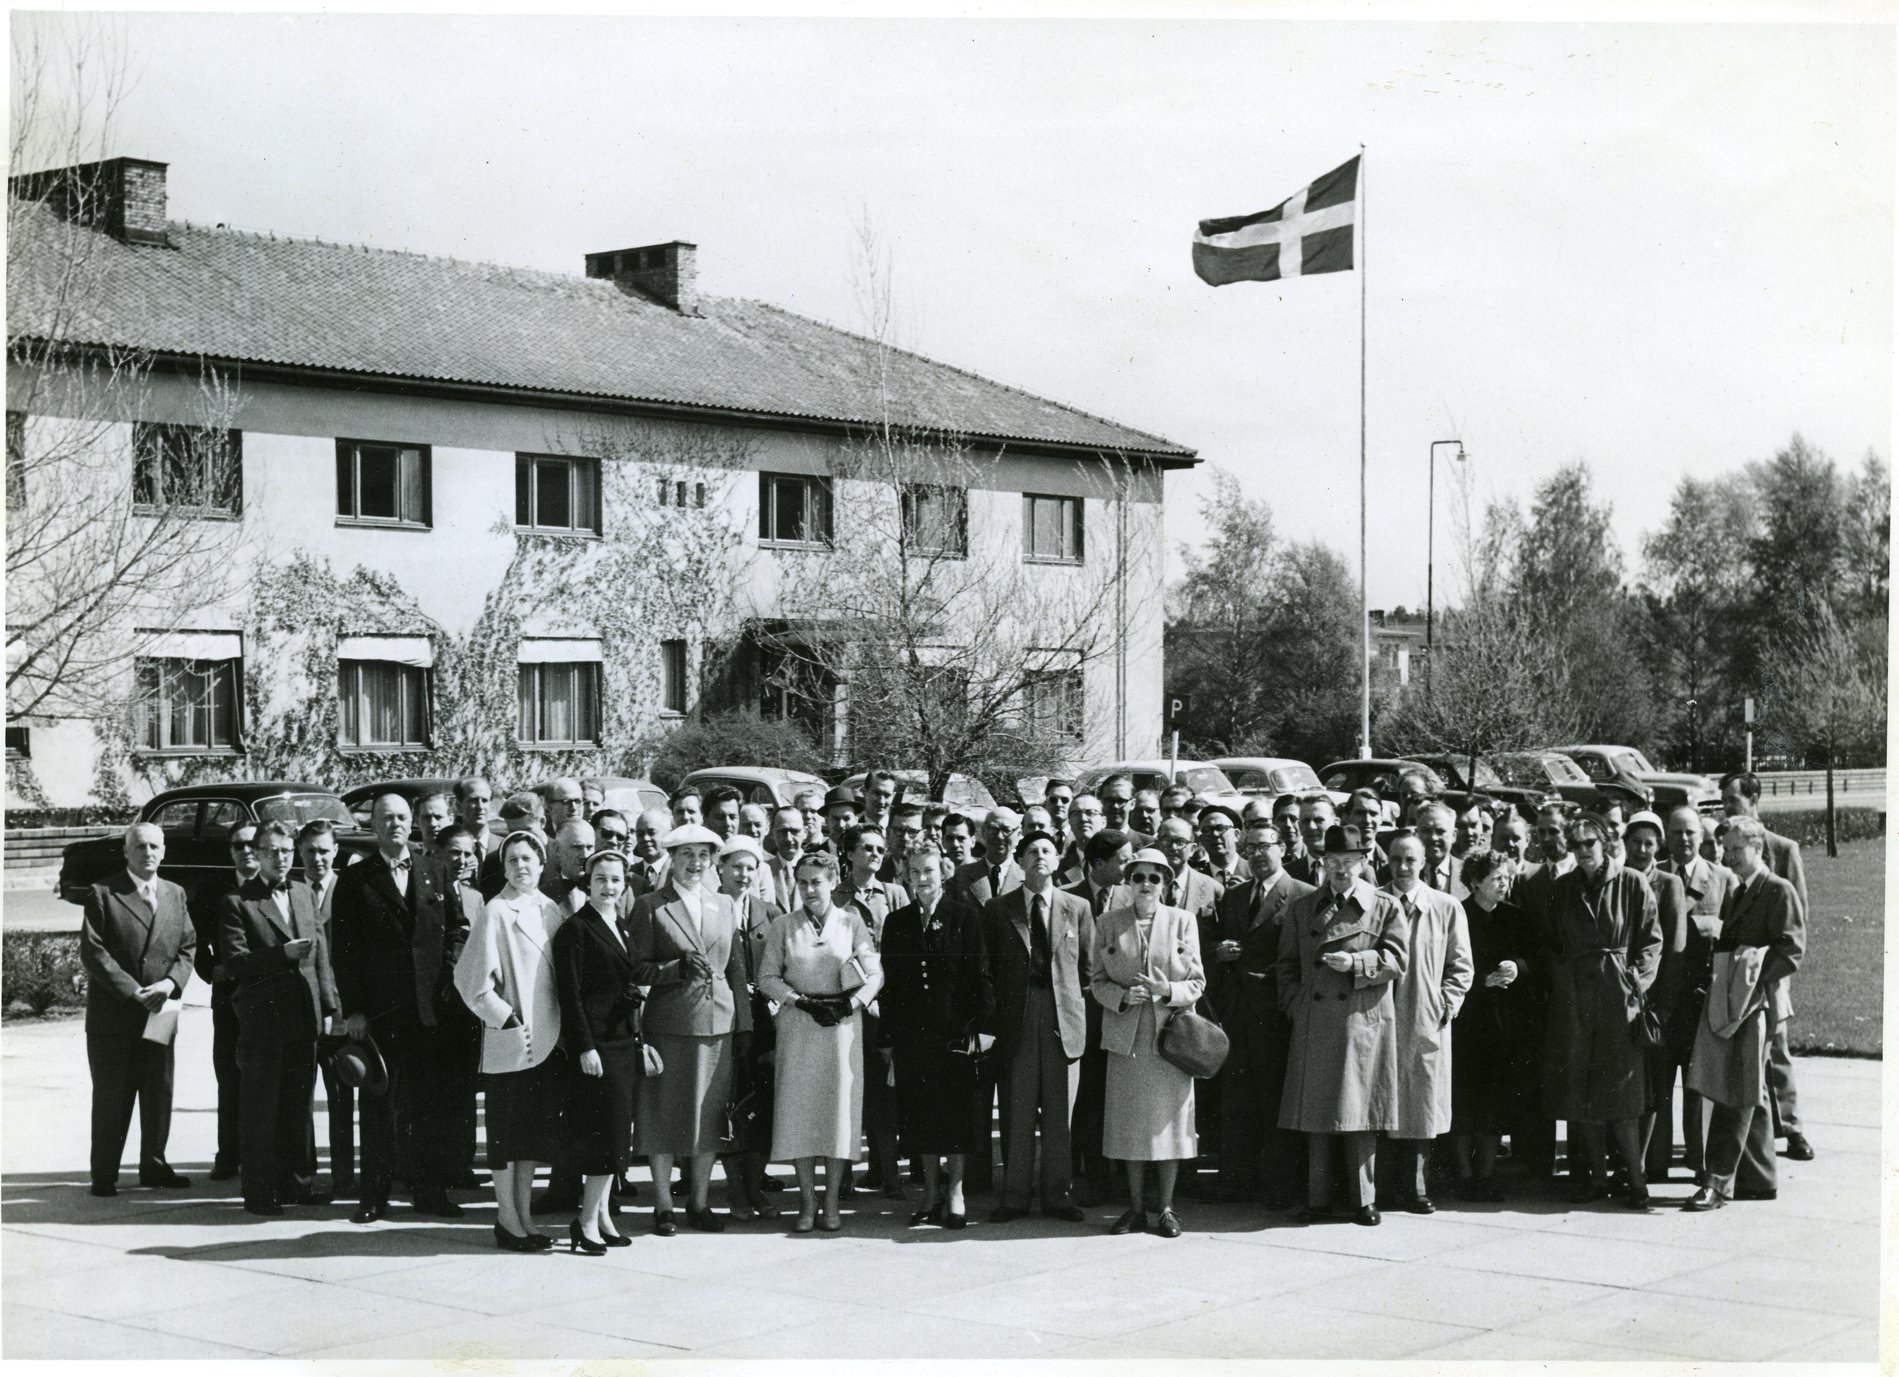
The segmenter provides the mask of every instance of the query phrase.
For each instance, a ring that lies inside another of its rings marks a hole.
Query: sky
[[[1263,18],[921,19],[134,14],[112,22],[135,75],[109,151],[168,161],[172,218],[580,273],[585,253],[679,238],[698,244],[701,287],[861,328],[855,242],[865,223],[888,253],[907,347],[1195,448],[1204,464],[1166,482],[1170,546],[1200,541],[1215,465],[1271,504],[1282,537],[1325,542],[1358,563],[1360,291],[1365,291],[1371,605],[1421,605],[1426,588],[1428,454],[1433,439],[1461,439],[1473,495],[1523,499],[1561,464],[1588,461],[1631,563],[1682,476],[1712,477],[1770,455],[1797,431],[1845,466],[1892,448],[1894,29],[1838,23],[1351,22]],[[1365,147],[1362,272],[1209,288],[1191,273],[1190,242],[1199,219],[1268,209]],[[1455,598],[1447,449],[1438,450],[1437,560],[1440,600]],[[14,14],[14,36],[52,21]]]

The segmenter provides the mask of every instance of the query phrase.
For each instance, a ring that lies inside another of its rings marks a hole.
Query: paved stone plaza
[[[1028,1219],[1003,1227],[977,1222],[962,1235],[904,1227],[909,1208],[860,1196],[841,1236],[790,1236],[781,1225],[736,1225],[724,1236],[651,1237],[642,1209],[623,1218],[634,1246],[603,1258],[502,1255],[491,1246],[492,1206],[477,1196],[465,1224],[419,1219],[399,1203],[387,1223],[356,1228],[341,1205],[265,1221],[242,1214],[232,1189],[204,1179],[215,1130],[208,1010],[188,1007],[182,1027],[171,1161],[195,1180],[186,1192],[140,1190],[128,1169],[116,1200],[86,1194],[87,1082],[80,1021],[11,1025],[4,1031],[1,1357],[12,1358],[334,1357],[450,1360],[721,1357],[1573,1359],[1875,1361],[1878,1347],[1879,1063],[1806,1058],[1798,1070],[1815,1163],[1781,1163],[1781,1199],[1693,1217],[1671,1208],[1640,1216],[1610,1205],[1573,1210],[1554,1200],[1446,1207],[1429,1219],[1389,1213],[1382,1227],[1299,1227],[1255,1209],[1183,1203],[1184,1237],[1107,1237],[1107,1207],[1085,1229]],[[1677,1180],[1656,1193],[1674,1203],[1692,1188]]]

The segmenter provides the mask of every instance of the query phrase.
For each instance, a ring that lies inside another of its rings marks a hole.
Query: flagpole
[[[1366,173],[1365,145],[1361,142],[1358,175],[1359,272],[1361,288],[1360,375],[1360,601],[1361,623],[1361,712],[1359,754],[1362,760],[1372,757],[1370,729],[1370,667],[1371,655],[1367,571],[1366,348],[1367,263],[1366,259],[1368,187]]]

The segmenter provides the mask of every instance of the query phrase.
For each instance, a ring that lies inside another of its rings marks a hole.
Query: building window
[[[1076,669],[1039,673],[1028,680],[1025,687],[1027,725],[1033,736],[1040,740],[1079,743],[1084,735],[1084,703],[1082,670]]]
[[[341,522],[426,528],[431,522],[430,450],[424,447],[339,440],[337,450],[337,514]]]
[[[959,487],[928,484],[906,484],[901,493],[904,540],[909,553],[920,555],[966,557],[968,545],[967,490]]]
[[[706,502],[706,483],[663,478],[657,479],[658,505],[683,509],[689,506],[704,509]]]
[[[134,460],[133,498],[135,510],[151,513],[167,510],[208,517],[235,517],[241,514],[242,479],[241,432],[180,425],[137,422],[133,428]],[[9,455],[13,437],[9,431]]]
[[[760,473],[760,540],[766,544],[829,548],[832,537],[832,495],[830,478]]]
[[[518,454],[516,468],[516,525],[519,530],[561,534],[600,534],[601,528],[599,493],[599,462],[593,459]]]
[[[661,641],[661,711],[668,714],[685,714],[687,702],[687,647],[683,638]]]
[[[422,749],[428,745],[430,671],[422,667],[381,661],[339,660],[339,734],[341,746],[365,749]]]
[[[1081,563],[1083,559],[1083,533],[1082,502],[1081,498],[1025,494],[1024,509],[1025,558],[1037,562]]]
[[[7,411],[6,416],[6,507],[8,511],[21,510],[26,504],[25,412]]]
[[[136,686],[135,731],[141,749],[148,752],[209,753],[234,752],[238,746],[238,661],[140,658],[135,663]]]
[[[31,742],[30,729],[23,726],[7,726],[5,730],[5,759],[10,760],[27,760],[31,758]]]
[[[582,747],[597,745],[600,738],[600,665],[590,662],[519,664],[519,712],[518,739],[523,745]]]

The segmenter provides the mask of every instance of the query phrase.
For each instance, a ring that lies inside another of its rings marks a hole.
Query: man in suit
[[[1553,954],[1557,946],[1551,919],[1558,878],[1576,867],[1575,857],[1570,853],[1565,829],[1570,810],[1562,800],[1550,800],[1539,806],[1534,824],[1535,853],[1544,858],[1521,868],[1513,882],[1509,898],[1524,911],[1532,945]],[[1520,1151],[1532,1181],[1548,1181],[1554,1170],[1556,1133],[1554,1120],[1538,1117],[1512,1135],[1512,1153]]]
[[[1162,816],[1159,793],[1151,789],[1136,790],[1130,807],[1127,834],[1131,840],[1141,846],[1148,844],[1157,832]]]
[[[574,818],[560,826],[550,843],[548,861],[543,871],[540,883],[541,892],[558,906],[564,914],[571,915],[587,903],[586,857],[595,849],[595,835],[590,823]]]
[[[1508,857],[1520,867],[1528,863],[1530,848],[1530,825],[1513,807],[1499,819],[1492,831],[1492,847]]]
[[[1646,997],[1665,1031],[1674,1024],[1685,983],[1689,928],[1688,903],[1681,879],[1660,864],[1665,844],[1665,826],[1661,818],[1649,809],[1636,812],[1624,826],[1624,868],[1643,877],[1655,897],[1664,945],[1656,975]],[[1640,1131],[1647,1181],[1666,1181],[1673,1151],[1673,1066],[1665,1046],[1646,1050],[1646,1061],[1651,1083],[1651,1109],[1641,1117]]]
[[[926,831],[923,814],[923,806],[919,803],[899,800],[893,807],[887,838],[890,849],[883,866],[878,873],[878,879],[887,882],[897,882],[906,872],[905,859],[910,846],[922,840]]]
[[[845,834],[858,825],[861,814],[861,801],[857,793],[847,786],[841,785],[828,790],[823,801],[824,844],[838,859],[841,870],[847,854],[841,840]]]
[[[950,887],[955,887],[955,875],[974,859],[974,830],[969,818],[954,811],[946,811],[939,824],[937,831],[945,862],[951,873]]]
[[[1700,817],[1693,807],[1683,806],[1672,811],[1666,820],[1668,857],[1663,867],[1680,881],[1687,906],[1686,943],[1682,957],[1680,981],[1657,1078],[1657,1109],[1665,1115],[1650,1145],[1647,1175],[1652,1182],[1667,1180],[1666,1167],[1672,1162],[1674,1086],[1686,1068],[1711,984],[1714,943],[1720,932],[1720,916],[1727,894],[1736,882],[1732,872],[1699,854],[1704,833]],[[1681,1115],[1684,1159],[1698,1186],[1706,1184],[1705,1147],[1710,1108],[1705,1098],[1683,1085]]]
[[[308,886],[291,883],[296,837],[289,824],[273,820],[258,830],[260,873],[225,901],[222,929],[223,965],[233,981],[240,1022],[239,1057],[243,1080],[242,1204],[250,1214],[281,1217],[284,1203],[326,1203],[312,1187],[313,1163],[307,1161],[317,1037],[336,1010],[336,996],[327,948]]]
[[[1022,870],[1011,858],[1021,823],[1019,815],[1004,806],[990,812],[982,827],[985,851],[984,858],[966,863],[957,870],[949,887],[962,895],[966,902],[981,908],[991,899],[1020,887],[1022,883]]]
[[[1303,868],[1307,854],[1300,826],[1300,797],[1294,793],[1285,793],[1275,797],[1270,805],[1272,820],[1285,845],[1283,868],[1304,882]]]
[[[1341,813],[1342,822],[1359,828],[1360,836],[1369,840],[1370,844],[1365,868],[1361,872],[1369,883],[1381,887],[1389,881],[1387,849],[1379,840],[1383,815],[1382,799],[1374,788],[1360,788],[1350,793]],[[1391,832],[1387,830],[1382,833],[1389,842]]]
[[[224,900],[258,875],[258,863],[255,849],[256,823],[244,822],[232,828],[227,841],[233,870],[209,877],[196,887],[189,899],[191,920],[197,936],[196,973],[210,985],[213,1028],[212,1062],[217,1086],[217,1148],[209,1176],[214,1182],[237,1178],[241,1167],[241,1070],[238,1057],[239,1017],[234,1000],[235,983],[222,966],[221,922]]]
[[[455,798],[450,792],[438,791],[420,796],[414,806],[417,847],[426,854],[437,855],[438,837],[443,830],[456,821]]]
[[[1721,1208],[1730,1198],[1768,1200],[1778,1195],[1769,1098],[1763,1094],[1768,1044],[1787,1004],[1785,985],[1797,969],[1805,949],[1805,910],[1792,883],[1772,873],[1766,858],[1768,833],[1755,817],[1731,816],[1723,840],[1724,859],[1737,880],[1724,901],[1716,952],[1764,948],[1753,1008],[1728,1040],[1735,1073],[1722,1088],[1726,1102],[1716,1102],[1709,1124],[1706,1160],[1708,1180],[1683,1207],[1691,1213]],[[1713,1094],[1699,1050],[1689,1076],[1706,1093]]]
[[[1223,1199],[1261,1199],[1273,1210],[1292,1207],[1305,1172],[1303,1137],[1278,1127],[1291,1023],[1278,1005],[1276,965],[1285,911],[1292,902],[1313,890],[1284,871],[1282,838],[1268,816],[1248,819],[1242,848],[1254,878],[1227,890],[1216,907],[1215,923],[1203,942],[1209,975],[1208,998],[1212,1014],[1229,1036],[1229,1057],[1221,1071],[1220,1182]]]
[[[1322,883],[1324,872],[1322,861],[1325,835],[1337,821],[1336,810],[1329,796],[1322,792],[1300,797],[1298,827],[1303,845],[1303,855],[1287,862],[1286,869],[1297,879],[1317,887]]]
[[[656,889],[666,861],[662,840],[674,828],[670,809],[656,807],[643,811],[634,821],[632,846],[632,860],[628,870],[627,893],[637,897]]]
[[[1813,1160],[1814,1150],[1804,1135],[1798,1111],[1797,1088],[1794,1081],[1788,1027],[1793,1014],[1790,982],[1786,984],[1785,1016],[1775,1022],[1767,1074],[1775,1137],[1787,1139],[1786,1155],[1792,1160]],[[1808,894],[1800,846],[1796,841],[1763,828],[1765,839],[1764,861],[1771,873],[1792,885],[1801,908],[1803,924],[1808,908]],[[1723,811],[1730,817],[1744,816],[1759,820],[1760,780],[1751,770],[1726,774],[1721,783]]]
[[[702,802],[704,825],[720,836],[722,842],[737,833],[743,800],[740,790],[730,785],[720,785],[709,790]]]
[[[1078,1083],[1071,1130],[1075,1174],[1079,1178],[1073,1192],[1077,1204],[1087,1207],[1103,1204],[1113,1191],[1113,1172],[1102,1152],[1104,1125],[1106,1055],[1100,1045],[1101,1005],[1090,997],[1086,1002],[1086,1044],[1078,1068]],[[1106,828],[1095,832],[1083,847],[1084,876],[1063,889],[1089,903],[1091,918],[1098,919],[1110,906],[1131,901],[1120,887],[1122,874],[1134,850],[1128,834]]]
[[[861,813],[863,823],[874,827],[887,836],[891,820],[891,813],[902,792],[902,785],[896,775],[888,770],[878,769],[869,772],[865,781]]]
[[[1093,929],[1089,903],[1052,884],[1060,853],[1051,835],[1026,833],[1015,850],[1021,882],[985,904],[985,928],[995,969],[996,1007],[992,1026],[1006,1099],[1003,1194],[991,1220],[1004,1223],[1026,1214],[1030,1199],[1038,1120],[1041,1139],[1041,1208],[1045,1216],[1079,1223],[1085,1215],[1070,1199],[1072,1172],[1070,1125],[1078,1084],[1078,1063],[1086,1045],[1086,991]]]
[[[389,1075],[386,1093],[362,1100],[363,1160],[355,1223],[373,1222],[386,1216],[391,1179],[400,1174],[409,1183],[418,1213],[454,1218],[462,1211],[446,1194],[456,1149],[456,1039],[442,1035],[443,1013],[460,1000],[453,985],[453,968],[469,933],[443,862],[411,851],[409,806],[399,794],[383,794],[374,803],[371,822],[378,850],[340,875],[333,904],[334,961],[339,1000],[349,1037],[359,1040],[373,1031]]]
[[[1424,853],[1419,883],[1461,901],[1467,894],[1461,883],[1461,863],[1452,851],[1456,822],[1455,810],[1441,801],[1434,800],[1420,805],[1416,812],[1416,831]]]
[[[541,790],[545,800],[546,827],[551,836],[568,822],[574,820],[586,821],[590,815],[584,789],[577,777],[560,777],[544,785]]]
[[[769,880],[771,904],[786,912],[796,906],[798,899],[794,871],[795,863],[803,851],[805,824],[804,812],[794,804],[778,807],[772,814],[769,845],[762,870]]]
[[[1203,808],[1197,821],[1200,851],[1196,866],[1220,885],[1223,891],[1237,886],[1253,878],[1251,868],[1240,852],[1240,815],[1223,805],[1212,804]]]
[[[888,916],[911,901],[905,886],[878,878],[887,858],[887,841],[882,831],[867,821],[847,831],[840,840],[844,866],[832,899],[835,905],[858,912],[880,949]],[[882,1190],[886,1198],[904,1198],[897,1152],[897,1108],[894,1092],[888,1082],[888,1051],[880,1047],[880,1023],[869,1007],[864,1015],[866,1081],[863,1098],[862,1126],[870,1148],[870,1165],[861,1183],[865,1188]]]
[[[1097,793],[1102,804],[1105,826],[1125,832],[1129,830],[1129,819],[1134,791],[1133,779],[1125,774],[1116,774],[1109,777],[1098,786]]]
[[[338,849],[334,824],[324,818],[307,823],[297,835],[296,845],[304,876],[295,884],[303,888],[317,917],[326,957],[335,949],[332,919]],[[336,1073],[332,1062],[326,1058],[320,1064],[328,1116],[329,1158],[333,1193],[347,1194],[355,1189],[355,1088]],[[314,1143],[309,1154],[314,1159]],[[334,984],[332,961],[332,996]]]
[[[1193,829],[1183,816],[1163,820],[1155,844],[1174,869],[1174,877],[1161,897],[1162,904],[1185,909],[1194,916],[1202,935],[1210,934],[1214,922],[1215,910],[1224,888],[1213,878],[1188,864],[1195,845]]]
[[[477,1017],[459,1000],[441,1007],[442,1020],[437,1031],[443,1042],[445,1083],[439,1088],[454,1106],[456,1151],[447,1183],[451,1189],[476,1189],[482,1184],[474,1169],[477,1154],[476,1083],[482,1028]],[[457,822],[442,830],[437,839],[437,850],[447,869],[452,892],[447,907],[458,906],[471,932],[485,905],[478,888],[479,854],[477,839],[467,826]],[[624,845],[609,848],[604,829],[609,820],[618,820],[622,844],[626,835],[626,824],[617,812],[603,809],[593,815],[600,823],[601,848],[624,851]]]
[[[1496,818],[1496,805],[1488,796],[1481,794],[1470,794],[1456,813],[1456,834],[1451,850],[1453,855],[1460,860],[1469,853],[1490,851]]]
[[[1089,793],[1083,793],[1070,798],[1066,816],[1068,841],[1064,851],[1058,883],[1071,887],[1085,878],[1087,867],[1085,848],[1089,839],[1105,826],[1105,816],[1099,797]]]
[[[493,834],[489,827],[492,789],[487,779],[477,776],[462,779],[454,786],[458,818],[476,838],[479,857],[483,859],[491,852],[498,849],[501,839]]]
[[[80,942],[81,963],[88,977],[84,1029],[91,1084],[90,1194],[103,1197],[116,1196],[119,1168],[135,1105],[140,1117],[139,1176],[142,1185],[179,1188],[190,1182],[171,1168],[165,1157],[171,1118],[174,1063],[173,1040],[149,1041],[143,1037],[150,1015],[181,993],[192,972],[197,939],[181,887],[156,875],[165,851],[164,832],[153,824],[132,824],[123,835],[124,870],[91,887],[84,902]]]

